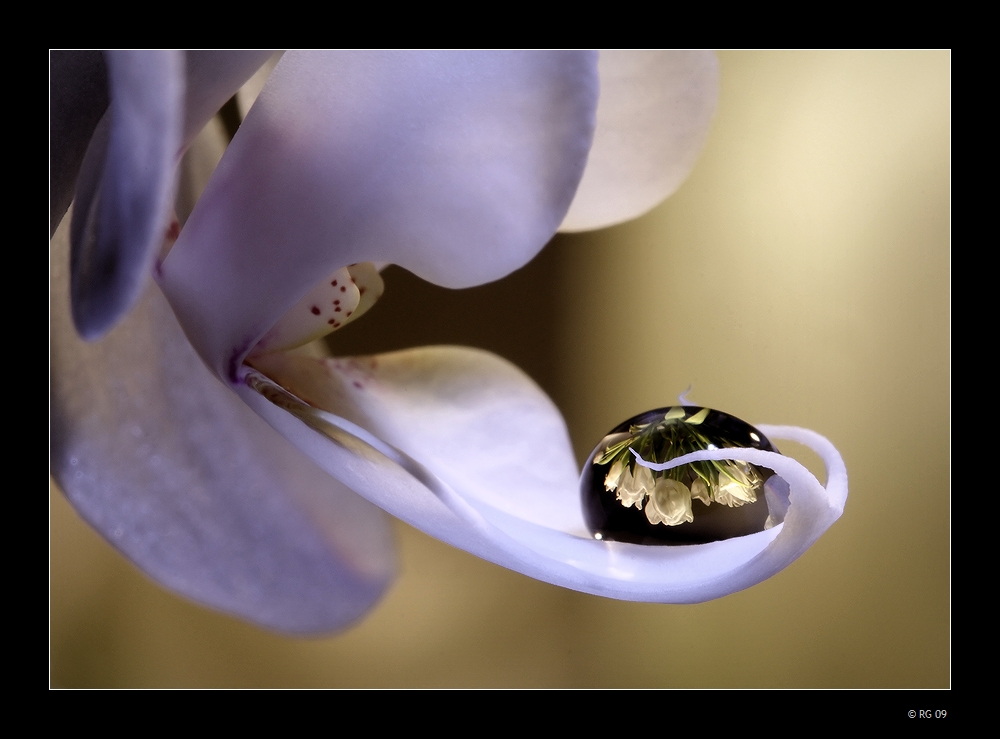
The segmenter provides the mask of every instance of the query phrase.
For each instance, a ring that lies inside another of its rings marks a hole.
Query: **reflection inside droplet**
[[[633,451],[646,461],[659,464],[698,450],[725,448],[750,448],[774,452],[778,451],[762,433],[740,419],[720,411],[692,406],[677,406],[650,411],[631,418],[612,430],[596,447],[585,465],[581,480],[584,516],[594,538],[644,544],[698,544],[756,533],[782,522],[788,507],[788,485],[768,469],[739,460],[700,461],[663,471],[653,471],[637,463]]]

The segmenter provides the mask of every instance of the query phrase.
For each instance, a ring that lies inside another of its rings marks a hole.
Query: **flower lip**
[[[826,489],[797,461],[763,449],[732,448],[698,451],[699,459],[741,460],[772,469],[789,483],[789,506],[783,522],[768,530],[715,542],[677,547],[653,547],[596,539],[587,534],[580,516],[579,490],[569,457],[561,463],[564,430],[552,403],[515,368],[491,355],[455,346],[409,350],[367,359],[327,360],[314,364],[334,381],[322,404],[335,431],[331,435],[300,419],[245,385],[236,389],[246,402],[329,473],[377,505],[439,539],[481,557],[537,579],[589,593],[622,599],[669,603],[699,602],[736,592],[774,575],[803,553],[842,512],[847,476],[837,450],[818,434],[790,427],[757,427],[767,437],[792,439],[816,449],[829,467]],[[353,434],[343,418],[389,448],[389,453]],[[310,358],[285,355],[283,362],[317,362]],[[550,461],[551,470],[544,464],[523,465],[526,458]],[[689,454],[678,463],[694,461]]]
[[[252,362],[253,356],[298,348],[323,337],[363,316],[375,303],[384,291],[384,284],[375,264],[364,262],[341,267],[321,280],[287,312],[251,350],[248,361]]]

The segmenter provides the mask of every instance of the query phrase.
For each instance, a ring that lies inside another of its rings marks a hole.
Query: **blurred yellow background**
[[[183,601],[148,581],[81,522],[58,491],[51,492],[51,682],[54,686],[943,687],[950,686],[950,52],[730,52],[721,54],[721,99],[705,151],[688,181],[670,201],[633,223],[584,235],[560,236],[529,266],[501,282],[468,291],[446,292],[390,267],[385,299],[332,344],[341,354],[380,351],[428,343],[463,343],[489,348],[519,363],[561,406],[581,460],[606,431],[636,413],[668,404],[690,384],[692,400],[758,423],[802,425],[823,433],[841,449],[851,479],[845,515],[799,561],[761,585],[714,602],[686,607],[615,602],[544,584],[471,557],[399,523],[400,579],[366,620],[342,634],[312,640],[274,635]]]

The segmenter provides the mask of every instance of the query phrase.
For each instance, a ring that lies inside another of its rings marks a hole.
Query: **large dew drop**
[[[584,468],[581,480],[584,516],[594,538],[644,544],[698,544],[752,534],[781,523],[788,508],[788,485],[770,470],[740,460],[699,461],[657,472],[636,462],[636,454],[648,463],[660,464],[696,451],[727,448],[750,448],[774,452],[778,451],[761,432],[738,418],[719,411],[693,406],[677,406],[645,412],[626,421],[607,434],[593,451]]]

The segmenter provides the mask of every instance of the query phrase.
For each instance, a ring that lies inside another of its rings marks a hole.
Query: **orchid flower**
[[[288,52],[277,65],[169,252],[160,253],[160,235],[168,231],[177,157],[198,128],[262,61],[261,56],[149,53],[109,55],[110,106],[84,158],[73,208],[72,276],[65,274],[66,224],[53,240],[52,471],[76,509],[117,548],[160,583],[197,601],[280,631],[317,632],[340,627],[364,615],[391,581],[395,565],[384,511],[473,554],[546,582],[614,598],[670,603],[699,602],[746,588],[776,573],[800,555],[842,513],[847,477],[839,454],[823,437],[801,429],[759,426],[771,439],[794,439],[815,449],[828,465],[825,487],[793,459],[755,449],[702,450],[671,461],[740,460],[772,469],[791,489],[783,522],[753,535],[693,546],[643,546],[595,539],[582,520],[579,479],[564,422],[555,406],[525,374],[497,356],[463,347],[427,347],[372,357],[330,358],[297,348],[361,315],[382,289],[377,266],[392,262],[447,288],[467,287],[498,279],[527,263],[558,230],[597,228],[641,215],[675,190],[693,165],[713,113],[718,70],[712,54]],[[636,475],[664,468],[639,459]]]

